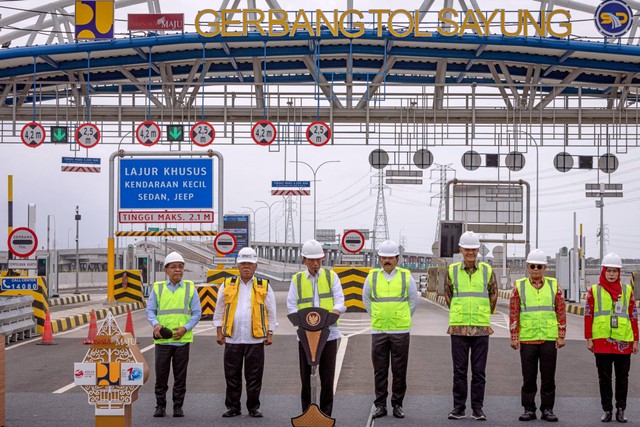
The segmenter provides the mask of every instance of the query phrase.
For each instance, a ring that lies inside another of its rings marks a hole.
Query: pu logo
[[[97,377],[97,386],[116,386],[120,385],[120,375],[121,377],[120,362],[112,362],[110,363],[96,363]]]
[[[601,34],[607,37],[620,37],[627,33],[631,28],[633,21],[633,11],[624,0],[606,0],[597,7],[595,12],[594,19],[596,27]]]

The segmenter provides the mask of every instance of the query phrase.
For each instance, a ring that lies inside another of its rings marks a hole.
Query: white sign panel
[[[77,385],[95,386],[97,377],[96,372],[96,363],[79,362],[75,362],[74,365],[74,384]]]
[[[118,214],[119,223],[214,223],[214,211],[120,211]]]
[[[215,257],[213,260],[213,264],[219,264],[232,265],[236,263],[236,258],[232,257]]]
[[[343,254],[342,257],[342,262],[364,262],[364,255],[362,254],[355,254],[357,255],[351,254]]]
[[[119,365],[121,366],[120,385],[125,386],[141,386],[144,384],[143,377],[143,363],[129,363],[131,362],[124,363],[124,362]]]
[[[8,260],[8,268],[11,269],[33,269],[33,270],[37,269],[37,260],[33,259],[10,259],[12,260]]]

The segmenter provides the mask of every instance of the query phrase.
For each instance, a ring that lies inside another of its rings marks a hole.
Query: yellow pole
[[[112,235],[108,239],[107,248],[108,264],[108,268],[107,272],[108,276],[108,291],[107,289],[108,297],[107,302],[111,303],[115,302],[114,295],[114,280],[115,262],[115,258],[114,239]]]

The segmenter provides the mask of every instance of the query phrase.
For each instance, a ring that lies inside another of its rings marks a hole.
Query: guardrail
[[[36,328],[32,306],[34,299],[30,294],[25,296],[5,297],[0,297],[0,334],[5,335],[5,344],[7,345],[18,340],[22,340],[28,338],[35,334]]]

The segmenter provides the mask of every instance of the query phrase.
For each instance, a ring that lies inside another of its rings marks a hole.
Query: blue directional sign
[[[310,187],[310,181],[272,181],[272,187],[278,188],[295,187],[306,187],[306,188]]]
[[[38,279],[35,277],[28,277],[26,278],[1,278],[1,284],[0,289],[1,291],[12,290],[38,290]]]
[[[249,236],[250,222],[249,215],[223,215],[223,225],[224,231],[228,232],[234,235],[237,244],[235,250],[226,256],[237,258],[237,253],[243,248],[249,246]]]
[[[99,158],[91,158],[71,157],[62,157],[62,163],[72,164],[99,165],[101,164],[101,159]]]
[[[209,159],[121,159],[120,164],[120,209],[213,209],[213,161]]]

